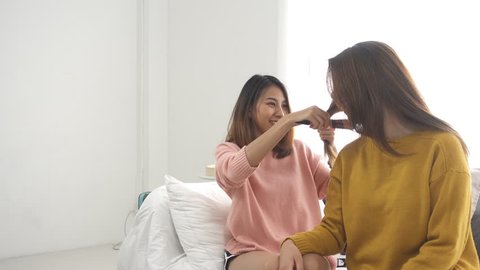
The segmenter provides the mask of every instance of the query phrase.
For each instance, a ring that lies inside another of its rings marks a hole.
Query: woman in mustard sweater
[[[341,150],[331,172],[325,215],[321,223],[312,230],[298,233],[289,237],[282,243],[279,262],[281,270],[304,269],[301,255],[313,253],[325,256],[338,253],[347,244],[347,266],[349,270],[363,269],[389,270],[426,269],[479,269],[479,263],[472,236],[470,223],[471,211],[470,171],[467,160],[467,147],[457,132],[447,123],[431,114],[404,65],[392,48],[381,42],[370,41],[356,44],[329,60],[328,78],[331,95],[336,105],[345,112],[352,124],[357,126],[361,136]]]

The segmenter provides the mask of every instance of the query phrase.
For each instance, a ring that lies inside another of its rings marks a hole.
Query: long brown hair
[[[249,79],[245,84],[242,89],[233,110],[228,127],[228,132],[226,137],[226,141],[235,143],[240,147],[247,145],[257,138],[257,128],[255,122],[254,115],[248,112],[254,112],[259,98],[265,89],[273,85],[279,88],[284,95],[287,107],[287,113],[291,112],[288,96],[286,89],[282,82],[275,77],[270,75],[260,75],[256,74]],[[291,153],[294,134],[292,128],[274,148],[273,151],[276,158],[280,159],[287,156]]]
[[[424,101],[408,71],[394,50],[385,43],[374,41],[360,42],[345,50],[329,60],[328,74],[327,78],[329,89],[333,99],[345,112],[354,125],[360,123],[363,127],[362,134],[370,137],[377,141],[382,148],[395,155],[400,155],[388,143],[384,130],[384,109],[390,110],[403,122],[408,123],[420,130],[445,131],[454,134],[459,140],[467,156],[468,150],[466,144],[460,136],[449,124],[433,115]]]

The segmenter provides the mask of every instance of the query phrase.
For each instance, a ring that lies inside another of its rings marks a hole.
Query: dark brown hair
[[[276,86],[282,91],[286,100],[287,108],[287,113],[291,112],[288,96],[286,89],[282,82],[273,76],[269,75],[257,75],[259,74],[253,76],[246,82],[241,91],[233,110],[228,127],[228,132],[226,137],[226,141],[235,143],[240,147],[247,145],[251,142],[256,139],[257,131],[258,130],[255,123],[254,115],[252,115],[248,112],[254,112],[259,98],[265,89],[271,86]],[[274,148],[273,151],[276,158],[280,159],[289,155],[292,149],[293,135],[293,129],[291,129]]]
[[[419,130],[443,131],[453,133],[459,140],[466,154],[468,154],[467,146],[460,136],[449,124],[433,115],[428,108],[408,71],[394,50],[385,43],[374,41],[368,41],[359,43],[345,50],[329,60],[327,81],[332,98],[345,112],[353,124],[361,123],[363,127],[362,134],[370,137],[377,141],[382,148],[395,155],[400,155],[388,143],[384,130],[384,109],[388,109],[398,117],[400,121],[410,124]]]

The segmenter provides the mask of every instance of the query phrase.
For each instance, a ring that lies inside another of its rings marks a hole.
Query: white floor
[[[22,257],[0,260],[0,269],[3,270],[82,270],[117,270],[117,260],[118,250],[114,250],[113,245],[106,245],[58,252]]]

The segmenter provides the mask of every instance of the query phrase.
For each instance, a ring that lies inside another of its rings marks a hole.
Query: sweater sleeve
[[[322,164],[324,163],[319,162],[314,173],[314,177],[317,189],[318,198],[323,200],[326,196],[329,182],[329,172],[327,168]]]
[[[217,183],[227,192],[232,189],[241,187],[249,176],[255,171],[256,167],[251,167],[247,159],[245,151],[245,147],[240,148],[236,145],[232,143],[223,143],[218,145],[216,149],[216,175]]]
[[[308,161],[310,167],[312,172],[316,187],[319,200],[324,199],[326,196],[329,180],[329,170],[323,161],[322,157],[316,153],[309,147],[301,141],[296,140],[295,143],[298,145],[296,149],[302,148]]]
[[[410,259],[402,268],[402,270],[415,269],[451,269],[455,266],[463,252],[468,238],[468,229],[470,225],[470,180],[468,172],[447,171],[445,174],[431,182],[430,186],[432,211],[428,227],[427,241],[422,246],[419,251],[418,255]]]

